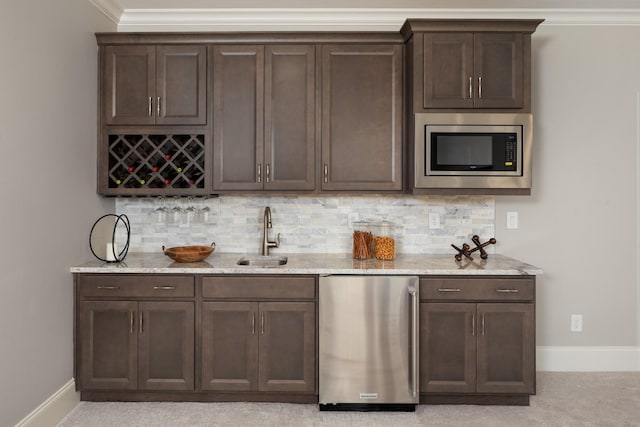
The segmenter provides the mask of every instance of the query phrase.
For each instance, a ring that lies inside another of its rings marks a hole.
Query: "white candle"
[[[109,261],[117,261],[118,249],[117,244],[107,243],[106,246],[106,260]]]

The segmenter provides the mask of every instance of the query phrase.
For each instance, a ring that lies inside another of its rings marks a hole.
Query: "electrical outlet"
[[[429,218],[428,216],[429,224],[429,228],[432,229],[440,229],[441,227],[440,218],[440,214],[436,212],[429,212]]]
[[[518,212],[516,211],[510,211],[512,212],[507,212],[507,229],[518,229]]]
[[[571,317],[571,323],[570,330],[573,332],[582,332],[583,315],[579,314],[572,314]]]

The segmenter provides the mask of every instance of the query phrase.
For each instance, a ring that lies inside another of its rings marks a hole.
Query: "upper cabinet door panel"
[[[314,176],[315,150],[315,47],[310,45],[280,45],[266,47],[265,58],[265,93],[264,108],[265,142],[265,171],[264,188],[270,190],[313,190],[315,186]]]
[[[402,45],[327,45],[322,49],[322,190],[402,190]]]
[[[530,37],[520,32],[477,32],[454,31],[450,32],[425,32],[417,40],[416,49],[423,49],[417,53],[413,50],[417,61],[415,67],[421,70],[415,77],[423,80],[416,83],[416,101],[413,108],[424,109],[457,109],[461,110],[484,109],[494,109],[527,110],[529,106],[530,70],[524,67],[530,67]]]
[[[212,48],[213,74],[213,106],[214,120],[213,127],[214,149],[214,188],[222,190],[228,189],[243,190],[262,189],[263,171],[262,159],[263,153],[264,59],[264,46],[243,45],[241,46],[216,46]]]
[[[425,33],[424,38],[424,108],[473,108],[473,33]]]
[[[475,81],[477,88],[475,104],[475,108],[522,108],[524,104],[523,82],[524,78],[523,53],[523,35],[519,33],[477,33],[475,37],[474,61],[475,65]]]
[[[104,103],[104,119],[106,124],[132,124],[139,125],[154,124],[153,104],[155,96],[155,46],[106,46],[104,57],[104,73],[103,77]]]
[[[156,112],[157,117],[156,124],[176,124],[197,125],[206,124],[206,46],[157,46],[157,69],[156,73],[157,83]]]
[[[105,47],[104,70],[104,98],[105,124],[116,125],[197,125],[206,124],[206,46],[158,46],[148,45],[122,46],[118,45]]]

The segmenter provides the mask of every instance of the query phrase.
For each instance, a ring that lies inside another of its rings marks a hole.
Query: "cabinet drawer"
[[[79,280],[81,296],[86,297],[194,297],[194,277],[187,275],[180,276],[158,275],[130,275],[99,274],[95,275],[82,275]]]
[[[236,298],[245,299],[315,299],[315,277],[283,276],[272,277],[254,276],[211,276],[202,278],[202,294],[204,298],[211,298],[232,299]]]
[[[455,277],[420,278],[420,300],[465,300],[496,301],[530,301],[534,299],[534,289],[535,279],[531,277],[521,277],[517,276],[512,278],[506,277],[471,277],[467,278]]]

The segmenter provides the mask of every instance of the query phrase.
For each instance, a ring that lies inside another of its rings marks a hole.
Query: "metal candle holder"
[[[456,261],[461,261],[463,254],[467,259],[472,260],[471,254],[476,251],[480,251],[480,257],[483,259],[487,259],[488,255],[484,249],[484,247],[490,244],[494,244],[497,242],[495,238],[490,238],[487,242],[481,243],[478,235],[474,235],[472,238],[472,242],[477,246],[471,250],[469,244],[465,243],[463,244],[462,249],[459,248],[453,244],[450,245],[459,253],[455,255]]]

